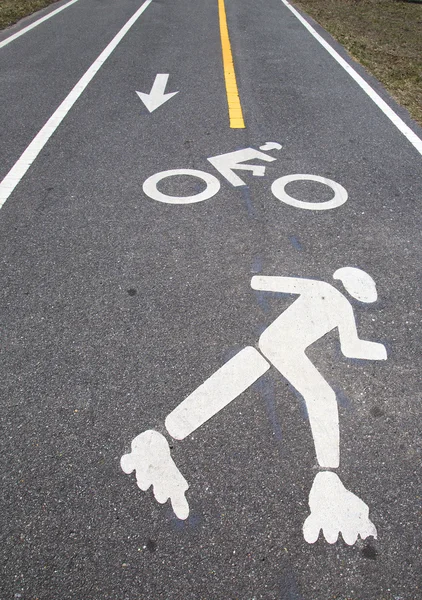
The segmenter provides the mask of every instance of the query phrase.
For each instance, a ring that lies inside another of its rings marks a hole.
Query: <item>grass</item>
[[[405,107],[416,121],[422,126],[422,3],[396,0],[293,0],[298,7],[302,9],[326,29],[347,49],[351,56],[359,62],[383,84],[400,104]]]
[[[15,23],[22,18],[57,1],[58,0],[0,0],[0,29],[3,29]]]

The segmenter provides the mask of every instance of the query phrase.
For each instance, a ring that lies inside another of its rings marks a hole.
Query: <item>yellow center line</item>
[[[224,0],[218,0],[219,12],[220,31],[222,48],[223,62],[229,117],[231,128],[245,128],[242,109],[237,86],[235,70],[233,60],[227,22]]]

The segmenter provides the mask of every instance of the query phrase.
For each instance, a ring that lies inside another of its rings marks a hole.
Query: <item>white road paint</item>
[[[208,160],[220,173],[224,177],[234,186],[238,186],[247,185],[239,176],[234,173],[234,170],[244,170],[251,171],[254,176],[264,176],[265,172],[265,167],[261,165],[249,164],[242,164],[246,161],[253,159],[257,159],[268,162],[272,162],[277,159],[252,148],[246,148],[240,150],[208,158]]]
[[[346,489],[337,475],[332,472],[321,472],[316,475],[309,496],[309,504],[311,513],[305,521],[303,527],[304,539],[311,544],[316,542],[322,529],[324,537],[328,543],[333,544],[337,541],[340,532],[346,544],[353,545],[357,540],[359,535],[363,540],[369,536],[377,537],[377,530],[369,518],[369,508],[362,500]]]
[[[165,90],[169,76],[169,74],[157,74],[154,81],[153,85],[149,94],[144,93],[137,91],[135,92],[144,104],[149,112],[151,113],[178,93],[178,91],[171,93],[165,93]]]
[[[134,438],[131,444],[131,452],[121,457],[121,469],[129,475],[134,469],[136,471],[137,485],[141,490],[146,491],[152,484],[155,498],[158,502],[164,504],[169,498],[177,518],[186,519],[189,514],[189,507],[185,495],[189,485],[176,466],[171,457],[169,446],[164,436],[153,430],[148,430]]]
[[[143,192],[152,199],[163,203],[174,204],[190,204],[200,202],[208,199],[217,194],[220,189],[220,182],[216,177],[203,171],[191,169],[175,169],[161,172],[153,175],[146,180],[143,185]],[[200,179],[206,183],[206,187],[203,191],[191,196],[171,196],[160,192],[157,188],[158,183],[166,178],[181,175],[189,175]]]
[[[287,0],[281,0],[284,4],[305,27],[312,35],[329,53],[337,62],[355,81],[361,88],[390,120],[409,141],[421,155],[422,153],[422,141],[412,130],[381,97],[347,61],[342,58],[339,54],[310,24]]]
[[[349,267],[344,267],[335,271],[333,275],[333,279],[340,280],[350,295],[362,302],[369,303],[376,302],[378,296],[375,282],[370,275],[360,269]]]
[[[176,169],[160,172],[149,177],[143,184],[143,192],[152,199],[163,203],[174,204],[189,204],[203,201],[212,198],[220,189],[220,183],[218,179],[204,171],[189,169]],[[339,207],[347,201],[348,195],[346,189],[335,181],[317,175],[301,174],[281,176],[272,183],[271,190],[274,196],[279,200],[296,208],[308,210],[328,210]],[[264,153],[259,150],[279,150],[283,147],[278,142],[267,142],[258,149],[247,148],[211,157],[207,159],[222,176],[235,187],[247,184],[234,171],[240,170],[251,171],[254,176],[265,176],[266,166],[246,163],[246,161],[257,159],[267,162],[272,162],[277,159],[272,156]],[[299,181],[314,181],[330,187],[334,193],[334,198],[324,202],[312,202],[300,200],[289,195],[285,190],[286,184]],[[172,196],[159,191],[157,186],[164,179],[181,175],[190,175],[198,178],[205,182],[206,186],[205,190],[189,196]]]
[[[14,34],[8,37],[2,41],[0,41],[0,48],[2,48],[21,36],[25,34],[39,25],[44,22],[56,15],[77,2],[79,0],[70,0],[69,2],[50,12],[44,16],[25,27],[20,30]]]
[[[267,371],[271,363],[303,397],[306,404],[318,462],[321,468],[338,468],[340,460],[340,441],[338,408],[335,393],[306,355],[307,348],[334,329],[338,330],[342,352],[347,357],[374,360],[384,360],[388,357],[383,344],[359,339],[352,305],[347,298],[330,284],[322,281],[292,277],[268,276],[254,276],[251,281],[252,288],[261,291],[276,292],[300,296],[260,335],[258,346],[265,358],[253,347],[247,346],[227,362],[175,408],[165,419],[165,426],[172,437],[180,441],[190,435],[234,400]],[[317,541],[321,528],[328,543],[336,543],[340,531],[347,544],[354,544],[359,534],[363,538],[372,535],[376,537],[376,529],[368,518],[369,509],[358,497],[346,490],[336,474],[323,472],[316,475],[309,497],[311,513],[303,525],[304,539],[311,544]],[[160,503],[171,497],[178,518],[186,518],[189,511],[184,496],[187,484],[171,459],[167,443],[159,433],[148,431],[137,437],[132,443],[132,453],[122,458],[122,469],[128,473],[136,468],[139,488],[146,490],[152,482],[156,482],[155,496]],[[377,298],[375,282],[366,272],[353,267],[343,267],[334,272],[334,277],[342,282],[349,293],[363,302],[374,302]]]
[[[347,298],[334,287],[324,281],[286,277],[253,276],[251,283],[253,289],[299,295],[298,299],[277,318],[262,334],[259,340],[259,347],[263,354],[304,398],[308,413],[318,461],[321,467],[335,468],[339,466],[339,433],[338,410],[335,393],[306,355],[306,349],[333,329],[338,328],[342,352],[346,357],[379,360],[387,359],[384,345],[373,342],[362,340],[358,337],[353,309]],[[367,295],[366,289],[369,284],[362,276],[363,271],[348,267],[348,279],[353,281],[354,287],[347,291],[359,290],[361,298]],[[372,278],[368,277],[373,284]]]
[[[219,369],[169,414],[165,420],[167,430],[173,438],[180,440],[185,438],[224,408],[264,374],[270,367],[267,361],[252,347],[246,347],[237,354]]]
[[[280,177],[273,182],[271,189],[274,196],[281,201],[293,207],[308,210],[329,210],[343,205],[348,200],[348,194],[345,188],[336,182],[332,180],[319,176],[306,174],[293,174]],[[288,194],[285,190],[287,184],[296,181],[313,181],[324,184],[331,188],[334,192],[334,196],[331,200],[323,202],[308,202],[296,199]]]
[[[146,0],[121,29],[89,68],[42,128],[0,184],[0,209],[9,197],[62,121],[96,74],[128,32],[142,14],[153,0]]]
[[[282,145],[276,142],[266,142],[264,145],[260,146],[260,148],[259,149],[265,152],[266,151],[270,151],[274,149],[279,150],[282,148]]]

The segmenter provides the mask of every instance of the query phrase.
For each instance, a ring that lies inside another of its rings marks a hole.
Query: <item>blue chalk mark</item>
[[[262,333],[267,329],[267,326],[261,324],[256,327],[256,332],[258,339]]]
[[[196,514],[190,514],[186,520],[182,520],[175,516],[174,512],[171,510],[168,511],[168,516],[174,530],[179,531],[184,531],[197,528],[202,522],[202,517]]]
[[[245,203],[249,217],[254,218],[255,218],[255,214],[250,191],[249,187],[246,185],[242,186],[239,186],[241,193],[242,198]]]
[[[333,388],[336,395],[336,398],[339,405],[343,408],[347,410],[353,410],[354,408],[352,401],[346,395],[343,391],[339,389]]]
[[[242,350],[245,347],[240,345],[236,345],[226,349],[223,353],[223,362],[225,363],[229,361],[230,360]]]
[[[301,415],[304,419],[305,420],[309,421],[309,415],[307,409],[305,400],[303,396],[298,392],[294,386],[293,386],[286,380],[287,381],[289,390],[292,392],[299,401],[299,406]]]
[[[253,385],[265,402],[267,414],[275,436],[278,442],[282,443],[283,439],[282,430],[278,418],[276,407],[274,385],[271,376],[264,375]]]
[[[288,570],[286,569],[280,581],[280,590],[281,594],[280,596],[280,600],[304,600],[304,599],[299,589],[297,584],[296,579],[291,569]]]
[[[263,264],[261,257],[255,257],[253,260],[252,268],[251,269],[251,273],[257,274],[262,272]]]
[[[293,247],[298,251],[302,251],[303,249],[297,237],[293,235],[293,236],[290,237],[290,241]]]
[[[268,293],[264,291],[258,290],[254,290],[254,292],[257,302],[258,305],[264,313],[268,314],[270,312],[270,308],[268,302]]]

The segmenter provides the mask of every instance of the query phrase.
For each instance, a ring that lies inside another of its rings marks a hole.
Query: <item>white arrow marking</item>
[[[164,93],[167,83],[170,74],[157,74],[151,90],[149,94],[144,93],[136,91],[136,93],[144,104],[149,112],[152,113],[156,109],[163,104],[172,97],[179,92],[168,93]]]

